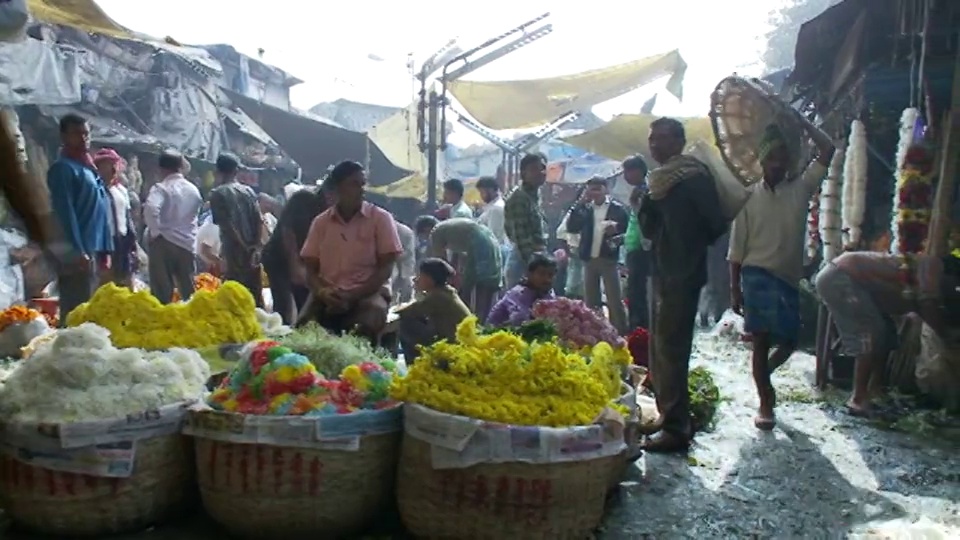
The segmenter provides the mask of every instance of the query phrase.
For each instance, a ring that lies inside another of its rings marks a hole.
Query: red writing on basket
[[[542,524],[547,518],[547,512],[553,497],[553,482],[548,479],[533,479],[505,476],[490,477],[480,474],[474,474],[459,470],[445,470],[440,472],[441,497],[445,501],[451,502],[458,509],[482,510],[513,521],[522,521],[532,525]]]
[[[235,489],[244,494],[271,495],[318,495],[322,487],[324,463],[320,458],[300,451],[290,451],[279,448],[272,448],[259,445],[252,445],[217,442],[210,445],[209,453],[206,457],[208,467],[203,473],[208,479],[209,485]]]

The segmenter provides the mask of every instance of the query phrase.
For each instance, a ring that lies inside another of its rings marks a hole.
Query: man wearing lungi
[[[803,253],[809,200],[816,192],[832,158],[834,148],[829,138],[810,124],[807,130],[817,145],[817,158],[799,178],[791,178],[788,173],[795,159],[779,126],[772,124],[766,129],[761,141],[758,156],[763,169],[763,181],[751,186],[751,196],[733,222],[729,249],[731,302],[735,312],[744,316],[744,330],[753,337],[752,370],[760,401],[759,410],[754,422],[758,429],[771,430],[775,425],[775,392],[770,379],[772,371],[784,363],[795,350],[800,323],[798,285],[803,276]]]

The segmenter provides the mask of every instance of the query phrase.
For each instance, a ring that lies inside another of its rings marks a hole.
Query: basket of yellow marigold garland
[[[634,414],[622,393],[621,377],[630,359],[629,351],[604,342],[575,352],[565,348],[555,339],[529,342],[507,330],[479,335],[473,316],[459,325],[456,343],[440,342],[424,350],[407,375],[393,382],[390,395],[406,403],[397,483],[397,498],[401,518],[409,531],[417,537],[442,538],[462,537],[570,539],[586,538],[600,524],[612,479],[621,473],[625,464],[624,417]]]
[[[351,537],[371,527],[371,518],[392,508],[402,420],[400,404],[388,397],[388,390],[396,367],[388,362],[369,361],[344,366],[338,376],[324,377],[307,358],[272,340],[245,344],[236,366],[211,394],[205,408],[192,411],[184,432],[194,437],[200,490],[206,512],[235,536],[258,538]]]

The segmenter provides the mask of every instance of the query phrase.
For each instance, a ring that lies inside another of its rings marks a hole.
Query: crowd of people
[[[796,348],[807,205],[833,156],[832,141],[809,122],[804,124],[819,153],[802,176],[789,173],[796,157],[776,124],[769,127],[757,152],[765,175],[732,223],[722,210],[713,173],[704,163],[683,153],[686,143],[682,123],[665,117],[652,123],[648,141],[654,169],[638,156],[623,161],[623,178],[633,189],[626,204],[611,197],[606,178],[590,178],[554,233],[560,249],[550,250],[550,233],[540,197],[548,163],[542,154],[528,154],[519,162],[521,184],[505,197],[495,178],[481,178],[476,185],[484,204],[476,209],[466,203],[464,183],[450,179],[443,184],[443,207],[408,224],[399,223],[389,211],[365,200],[366,172],[361,164],[347,160],[335,166],[321,184],[292,191],[275,218],[263,210],[253,189],[237,181],[238,159],[224,154],[216,161],[217,183],[205,202],[197,187],[184,177],[185,159],[174,151],[160,154],[158,164],[164,178],[151,187],[142,205],[122,183],[122,160],[109,148],[90,155],[88,123],[78,115],[61,118],[62,155],[50,168],[48,182],[54,212],[63,235],[48,246],[56,261],[62,314],[90,298],[97,285],[109,281],[128,287],[145,251],[150,291],[163,303],[191,297],[198,261],[208,270],[247,286],[259,306],[266,305],[261,273],[268,275],[270,303],[286,324],[301,325],[313,321],[335,332],[353,332],[376,341],[383,335],[391,310],[398,315],[399,341],[407,362],[416,362],[418,346],[454,337],[457,324],[472,314],[488,327],[515,326],[530,320],[534,303],[559,289],[605,314],[621,336],[645,327],[652,337],[648,356],[660,417],[644,443],[649,451],[674,451],[686,448],[692,437],[689,412],[688,371],[701,290],[707,282],[708,251],[729,234],[730,290],[732,308],[745,316],[745,331],[753,336],[752,368],[760,403],[755,425],[767,431],[775,426],[775,394],[769,376]],[[844,347],[858,357],[856,389],[849,405],[853,412],[866,412],[891,315],[913,310],[942,329],[944,305],[954,305],[938,287],[943,270],[936,261],[918,267],[929,294],[919,308],[890,301],[899,270],[892,256],[851,252],[828,264],[816,280],[817,288],[835,318]],[[621,281],[621,262],[627,270],[626,292]],[[562,270],[567,278],[560,288],[554,281]],[[209,223],[198,219],[208,205]]]

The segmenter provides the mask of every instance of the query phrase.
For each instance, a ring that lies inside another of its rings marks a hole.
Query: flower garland
[[[927,237],[934,191],[933,192],[932,157],[924,147],[914,146],[905,153],[903,167],[897,185],[897,213],[894,234],[896,242],[891,244],[891,250],[901,257],[900,278],[904,286],[904,294],[913,295],[914,275],[913,269],[915,256],[924,250]]]
[[[298,354],[274,341],[261,341],[248,344],[241,354],[242,359],[211,395],[207,402],[213,409],[244,414],[321,416],[352,413],[361,410],[378,410],[398,405],[387,396],[394,372],[384,366],[373,362],[350,365],[343,369],[338,380],[326,379],[305,356]]]
[[[847,235],[843,246],[848,249],[858,249],[861,237],[861,227],[864,215],[866,193],[868,152],[865,125],[859,120],[853,120],[844,164],[843,183],[843,194],[841,211],[843,232]]]
[[[823,184],[811,198],[808,207],[807,230],[807,252],[808,260],[814,260],[823,247],[823,242],[820,231],[820,203]]]
[[[135,292],[110,284],[100,287],[89,302],[80,305],[67,316],[67,323],[70,328],[86,322],[92,322],[108,329],[116,347],[135,347],[153,350],[181,347],[195,349],[229,343],[245,343],[262,337],[262,329],[257,321],[253,297],[243,285],[229,280],[215,291],[198,290],[187,302],[164,305],[146,291]]]
[[[13,325],[27,323],[36,319],[45,317],[40,312],[22,305],[14,305],[0,312],[0,332]]]
[[[845,147],[841,147],[836,150],[831,161],[827,178],[821,187],[819,209],[821,217],[819,223],[824,252],[824,260],[827,262],[831,261],[841,253],[842,244],[841,211],[840,205],[841,183],[845,158]]]
[[[891,253],[900,254],[898,232],[900,221],[901,199],[899,192],[902,176],[906,166],[907,154],[914,140],[914,131],[919,115],[918,109],[910,107],[905,109],[902,114],[899,127],[899,138],[896,156],[896,168],[894,174],[894,193],[892,206],[890,230],[891,234]]]
[[[216,291],[222,284],[222,280],[210,273],[204,272],[196,275],[194,279],[194,283],[195,291],[199,291],[203,290],[208,291]],[[178,289],[174,289],[172,299],[173,302],[178,302],[182,300],[181,296]]]
[[[397,400],[420,404],[437,411],[505,424],[556,427],[588,425],[608,407],[627,413],[625,409],[614,403],[620,396],[622,371],[630,364],[630,353],[623,347],[614,348],[603,340],[588,350],[586,355],[566,349],[556,341],[528,343],[518,336],[504,331],[483,335],[478,333],[476,317],[468,317],[457,327],[457,343],[441,341],[422,350],[421,356],[405,377],[394,379],[390,395]]]

